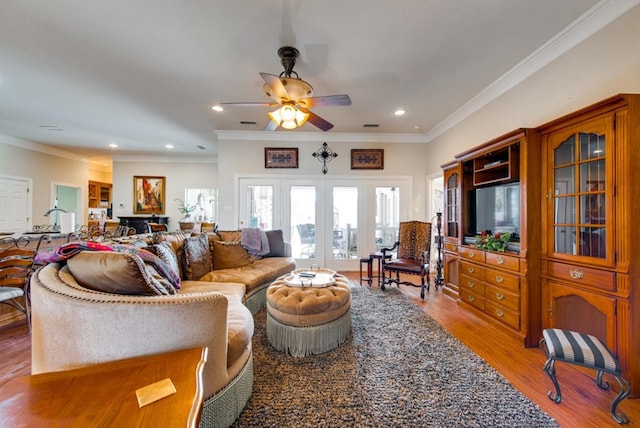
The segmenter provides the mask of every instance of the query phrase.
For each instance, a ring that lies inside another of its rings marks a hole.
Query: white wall
[[[44,212],[51,208],[51,191],[53,182],[81,188],[82,193],[83,207],[87,206],[88,178],[88,162],[81,157],[48,148],[29,141],[17,139],[0,133],[0,175],[33,179],[32,199],[33,197],[32,225],[38,225],[49,224],[49,218],[43,216]],[[77,213],[76,218],[83,219],[87,216],[86,208],[83,208],[83,212]]]
[[[640,93],[640,6],[635,8],[542,69],[525,81],[512,89],[429,144],[429,156],[427,160],[427,169],[429,173],[439,170],[440,165],[452,160],[454,155],[520,127],[537,127],[554,119],[619,93]]]
[[[116,158],[113,163],[113,217],[133,215],[133,203],[134,199],[133,186],[133,176],[166,176],[166,209],[164,215],[169,216],[170,230],[177,229],[177,223],[183,216],[178,209],[178,203],[173,200],[177,198],[184,199],[185,195],[185,188],[218,188],[218,166],[212,161],[177,161],[131,160],[123,161]]]
[[[428,155],[428,146],[423,144],[345,143],[336,142],[328,143],[328,147],[339,156],[327,164],[328,172],[326,176],[321,173],[322,163],[311,155],[323,146],[322,134],[318,134],[318,142],[284,142],[280,143],[248,141],[222,141],[218,143],[218,158],[222,160],[219,165],[219,227],[232,229],[237,227],[236,213],[234,212],[235,184],[236,177],[241,174],[268,174],[282,176],[317,176],[320,181],[323,177],[394,176],[413,176],[413,192],[411,204],[413,211],[412,217],[419,220],[426,219],[427,197],[425,167],[425,160]],[[297,147],[299,154],[299,168],[295,169],[264,169],[264,147]],[[384,149],[384,170],[350,170],[351,148],[362,149]],[[287,133],[282,132],[284,141]]]

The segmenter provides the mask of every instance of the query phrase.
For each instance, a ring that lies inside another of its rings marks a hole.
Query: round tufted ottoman
[[[335,284],[324,287],[300,287],[290,286],[284,281],[285,275],[277,279],[269,286],[266,297],[267,317],[267,335],[270,342],[277,350],[296,357],[303,357],[309,355],[323,353],[335,348],[345,341],[351,329],[351,317],[350,306],[351,296],[348,278],[335,273]]]

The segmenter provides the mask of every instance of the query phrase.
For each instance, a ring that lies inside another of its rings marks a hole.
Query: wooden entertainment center
[[[617,95],[533,129],[519,129],[460,154],[443,166],[445,188],[444,233],[444,292],[458,300],[460,306],[489,321],[491,325],[511,332],[522,338],[525,347],[537,346],[543,329],[556,327],[598,336],[621,362],[624,376],[630,380],[633,398],[640,396],[640,312],[639,281],[640,277],[640,228],[633,226],[633,217],[640,209],[640,95]],[[475,235],[486,230],[517,233],[517,241],[510,244],[505,252],[484,251],[476,246]]]

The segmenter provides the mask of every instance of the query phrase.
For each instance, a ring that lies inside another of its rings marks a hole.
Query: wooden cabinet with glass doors
[[[459,297],[459,255],[458,250],[460,242],[460,229],[459,216],[461,181],[461,177],[460,164],[456,161],[442,165],[445,187],[444,199],[443,240],[443,259],[444,277],[443,292],[454,298]]]
[[[640,276],[640,235],[636,217],[640,210],[640,95],[619,95],[603,101],[540,127],[543,155],[542,188],[542,323],[545,328],[555,327],[574,330],[594,335],[603,340],[620,361],[624,376],[631,381],[632,396],[640,396],[640,366],[634,362],[640,354],[640,301],[638,283]]]

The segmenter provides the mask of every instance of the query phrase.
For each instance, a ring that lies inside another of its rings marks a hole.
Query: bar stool
[[[361,286],[363,281],[367,281],[368,285],[371,286],[373,278],[372,267],[372,259],[369,255],[368,257],[360,258],[360,285],[361,283]],[[363,276],[363,268],[366,264],[366,268],[367,276]]]

